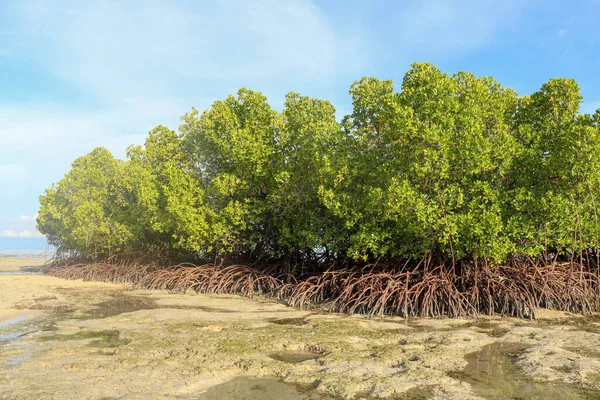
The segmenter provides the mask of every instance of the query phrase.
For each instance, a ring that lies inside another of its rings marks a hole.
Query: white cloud
[[[28,213],[37,206],[35,199],[53,181],[60,179],[74,159],[99,146],[107,147],[116,157],[123,157],[128,144],[142,144],[148,131],[160,123],[176,130],[180,117],[193,106],[203,109],[242,86],[264,91],[275,104],[291,87],[303,87],[308,82],[328,82],[332,79],[345,79],[340,72],[356,70],[368,56],[358,39],[337,32],[313,0],[269,0],[250,3],[240,0],[225,3],[167,2],[155,0],[110,1],[100,0],[25,0],[4,5],[0,14],[1,60],[33,74],[38,80],[32,83],[28,80],[17,101],[0,93],[0,179],[10,183],[4,190],[27,199],[20,205],[13,199],[0,200],[0,218]],[[19,232],[32,229],[16,222],[5,228]]]
[[[28,196],[28,207],[12,206],[9,210],[0,203],[0,217],[32,212],[36,196],[66,172],[73,159],[99,146],[107,147],[118,157],[123,157],[127,145],[142,143],[150,129],[160,123],[175,129],[181,115],[194,106],[200,109],[245,85],[267,93],[275,108],[287,90],[302,90],[310,85],[330,90],[337,81],[346,86],[378,61],[374,56],[385,54],[391,49],[402,54],[403,60],[413,61],[440,54],[462,54],[487,43],[515,14],[516,0],[402,2],[402,11],[386,21],[393,34],[368,35],[358,24],[334,26],[315,0],[267,0],[251,2],[236,0],[225,3],[143,1],[75,0],[24,0],[20,2],[8,2],[2,11],[2,60],[30,71],[39,79],[26,89],[18,101],[0,96],[0,179],[12,183],[6,190]],[[374,7],[358,2],[354,11],[360,13]],[[10,225],[15,232],[32,231],[29,226]]]
[[[22,35],[28,35],[28,42],[34,46],[35,57],[60,78],[109,97],[139,95],[156,95],[170,93],[182,87],[182,81],[189,82],[195,79],[246,80],[291,73],[298,77],[317,79],[327,79],[336,73],[350,55],[357,56],[356,42],[336,34],[320,10],[309,0],[271,0],[259,2],[236,1],[225,3],[213,2],[211,6],[153,1],[78,1],[66,3],[51,1],[27,2],[19,14],[24,21]]]
[[[33,231],[25,230],[20,232],[19,233],[19,237],[22,238],[39,238],[46,237],[37,231]]]
[[[2,51],[16,61],[27,60],[64,83],[69,83],[94,104],[86,108],[78,104],[60,104],[50,99],[0,105],[0,154],[26,154],[33,157],[46,156],[46,161],[60,164],[63,169],[76,157],[90,151],[97,146],[104,146],[121,158],[128,144],[143,142],[147,131],[158,124],[165,124],[175,130],[180,116],[193,106],[203,109],[216,99],[245,85],[265,91],[281,100],[285,91],[309,81],[323,82],[341,78],[349,83],[372,58],[364,39],[335,29],[320,8],[311,0],[267,0],[259,2],[232,1],[227,4],[213,2],[210,7],[202,4],[153,1],[73,1],[35,0],[12,4],[9,19],[16,22],[8,31],[8,47]],[[391,42],[409,60],[440,54],[464,53],[488,41],[515,12],[515,0],[457,1],[430,0],[407,3],[390,19],[395,36],[369,38],[371,42]],[[27,166],[21,165],[20,180],[26,176]],[[0,170],[0,178],[11,173]],[[56,162],[48,158],[61,155]]]
[[[10,230],[5,230],[1,232],[0,237],[11,238],[41,238],[46,237],[37,231],[24,230],[20,231]]]
[[[110,111],[81,111],[68,108],[43,104],[25,106],[4,104],[0,103],[0,119],[3,125],[0,131],[0,154],[26,156],[29,164],[36,164],[41,156],[59,156],[58,160],[44,160],[49,162],[64,161],[70,162],[76,157],[84,154],[99,146],[107,147],[117,155],[123,156],[125,148],[130,144],[142,144],[147,132],[154,126],[166,122],[173,124],[177,122],[174,112],[174,107],[148,108],[144,110],[144,102],[140,105],[132,104],[122,106]],[[21,166],[23,178],[27,166]]]
[[[522,4],[514,0],[483,0],[479,1],[461,0],[427,0],[423,1],[413,1],[404,9],[394,15],[393,24],[397,35],[391,39],[397,42],[398,51],[413,57],[453,56],[466,53],[492,40],[495,34],[503,28],[511,25],[519,17]]]
[[[25,214],[18,217],[0,218],[0,237],[11,238],[33,238],[44,237],[36,228],[36,219],[38,215],[27,215]]]
[[[69,99],[34,99],[25,103],[0,103],[0,154],[42,157],[65,168],[74,158],[92,150],[95,146],[104,146],[122,158],[128,145],[142,143],[148,131],[160,123],[176,130],[180,117],[193,106],[202,109],[244,85],[271,93],[281,100],[287,88],[280,84],[282,80],[326,80],[337,75],[342,68],[349,69],[346,59],[351,58],[355,67],[361,63],[358,41],[337,33],[319,8],[309,0],[272,0],[249,3],[240,0],[225,4],[166,3],[159,1],[72,1],[36,0],[11,4],[9,19],[17,22],[5,31],[9,48],[4,51],[16,62],[33,63],[63,85],[69,84],[86,99],[84,104],[64,103]],[[57,155],[56,161],[48,159]]]
[[[561,29],[557,31],[557,36],[561,37],[565,35],[567,33],[567,29]]]

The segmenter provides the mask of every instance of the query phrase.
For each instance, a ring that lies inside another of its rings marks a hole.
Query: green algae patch
[[[280,319],[270,319],[269,322],[280,325],[301,326],[305,326],[309,324],[308,320],[305,318],[282,318]]]
[[[90,347],[105,348],[113,348],[128,344],[131,340],[122,338],[121,339],[119,330],[103,330],[101,331],[83,331],[72,334],[64,335],[54,335],[40,336],[37,340],[41,342],[54,341],[87,340],[92,340],[86,345]]]
[[[155,301],[154,299],[140,296],[133,296],[121,294],[113,295],[110,299],[97,304],[82,317],[82,319],[101,319],[137,311],[155,309],[160,307]]]
[[[434,396],[435,392],[435,385],[421,385],[416,387],[412,388],[405,392],[401,398],[407,400],[425,400],[430,399]]]
[[[288,363],[301,363],[305,361],[319,358],[319,354],[316,354],[312,352],[306,351],[280,351],[282,352],[273,353],[269,355],[270,358],[277,361]]]
[[[409,389],[403,393],[394,395],[393,400],[428,400],[434,397],[436,393],[435,388],[437,387],[434,385],[420,385]],[[368,392],[357,392],[354,397],[355,399],[368,400],[379,400],[381,397],[374,397]]]
[[[585,357],[594,358],[600,358],[600,351],[587,348],[577,347],[563,347],[563,349],[577,354]]]
[[[521,343],[503,342],[496,342],[485,346],[479,351],[470,354],[466,356],[468,364],[464,370],[450,373],[451,377],[464,381],[470,384],[473,391],[478,395],[484,398],[497,400],[509,398],[548,399],[580,400],[587,399],[599,399],[600,395],[596,392],[571,385],[545,382],[537,382],[523,374],[516,363],[527,348]],[[566,370],[562,372],[570,372]]]
[[[115,355],[115,351],[114,350],[110,351],[104,350],[99,350],[89,353],[93,355],[106,356],[111,356]]]
[[[199,394],[197,398],[205,400],[217,400],[234,398],[239,399],[253,400],[276,399],[303,400],[315,400],[319,399],[333,400],[337,398],[335,397],[317,392],[313,387],[305,387],[293,384],[285,383],[275,378],[267,378],[245,377],[236,377],[224,383],[209,388],[206,392]]]

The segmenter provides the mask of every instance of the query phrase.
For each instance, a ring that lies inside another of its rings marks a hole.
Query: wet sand
[[[28,269],[28,267],[39,267],[44,264],[44,261],[39,259],[34,259],[11,257],[0,257],[0,272],[21,272]]]
[[[504,398],[583,399],[600,398],[600,318],[572,316],[566,313],[541,312],[539,321],[493,318],[479,320],[371,318],[295,309],[260,298],[250,299],[237,296],[170,293],[162,291],[133,290],[127,285],[70,281],[40,275],[0,275],[0,325],[0,399],[149,399],[376,399],[500,399]],[[6,324],[8,317],[17,318]]]
[[[61,302],[65,302],[66,298],[56,291],[62,288],[75,288],[91,290],[98,290],[102,288],[114,288],[115,286],[102,283],[85,283],[70,281],[34,274],[44,262],[43,260],[10,258],[0,258],[0,322],[25,315],[32,317],[39,314],[44,308],[55,309]],[[40,303],[45,300],[45,307]]]

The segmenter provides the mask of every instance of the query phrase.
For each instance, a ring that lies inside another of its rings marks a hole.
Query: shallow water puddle
[[[468,327],[473,327],[479,332],[484,333],[491,337],[497,338],[505,336],[510,330],[509,328],[500,326],[496,323],[491,322],[487,321],[480,321],[472,324],[468,325]]]
[[[484,320],[474,320],[470,322],[451,324],[441,327],[425,325],[422,324],[422,320],[418,318],[411,318],[406,321],[407,326],[411,327],[416,332],[454,332],[465,329],[465,330],[472,329],[479,333],[483,333],[491,337],[498,338],[506,335],[510,330],[508,327],[502,326],[497,322],[483,319]]]
[[[15,275],[34,274],[39,273],[41,267],[39,266],[26,266],[24,267],[20,267],[19,270],[13,271],[0,271],[0,275]]]
[[[569,318],[541,320],[536,323],[538,327],[549,327],[564,326],[569,327],[574,330],[582,331],[592,333],[600,333],[600,314],[591,314],[593,315],[581,316],[574,316]]]
[[[21,322],[23,322],[29,319],[30,318],[26,315],[20,315],[15,317],[7,319],[3,321],[0,321],[0,329],[3,329],[11,325],[17,324]]]
[[[0,335],[0,346],[15,349],[19,348],[26,352],[25,354],[9,359],[2,364],[8,367],[15,366],[23,362],[32,358],[31,350],[26,346],[14,346],[14,343],[22,337],[31,333],[34,333],[38,331],[37,329],[24,329],[27,328],[31,328],[31,326],[25,327],[23,322],[28,321],[30,318],[26,315],[22,315],[0,322],[0,329],[10,332]],[[14,331],[10,331],[15,329],[19,329]]]
[[[90,341],[87,346],[101,348],[113,348],[128,344],[131,340],[121,338],[119,330],[105,330],[103,331],[84,331],[66,335],[48,335],[39,337],[37,340],[41,342],[52,341],[84,340],[89,339],[95,339]]]
[[[309,321],[305,318],[283,318],[281,319],[270,319],[269,322],[280,325],[302,326],[307,325]]]
[[[538,383],[523,375],[516,363],[520,354],[525,350],[525,346],[519,343],[497,342],[483,347],[480,351],[467,355],[468,364],[464,370],[451,373],[452,377],[469,383],[476,394],[487,399],[524,399],[539,400],[559,399],[563,400],[596,399],[600,398],[599,394],[588,390],[564,384]]]
[[[9,333],[1,334],[0,337],[0,345],[4,345],[9,344],[13,342],[21,337],[31,333],[38,331],[34,329],[24,329],[22,322],[29,320],[29,317],[26,315],[19,315],[21,316],[14,317],[1,322],[0,323],[0,330],[3,330],[7,329]],[[15,328],[20,330],[10,332]]]
[[[270,354],[269,357],[277,361],[288,363],[300,363],[305,361],[319,358],[319,355],[312,352],[304,351],[282,351],[276,353]]]
[[[292,400],[335,399],[333,397],[318,393],[311,388],[302,388],[292,384],[288,384],[274,378],[236,377],[229,381],[222,384],[211,387],[206,392],[194,397],[195,399],[210,400],[221,400],[225,399],[236,400],[264,400],[271,399]]]
[[[114,296],[110,299],[96,305],[95,308],[85,313],[82,319],[101,319],[119,315],[121,314],[143,310],[160,309],[168,309],[197,310],[207,312],[211,312],[230,313],[235,311],[198,305],[159,304],[153,299],[148,297],[119,294]]]
[[[96,305],[94,309],[90,310],[85,314],[84,319],[100,319],[115,316],[126,313],[142,310],[161,308],[153,299],[146,297],[122,295],[116,295],[110,299]]]
[[[157,305],[157,308],[166,309],[189,310],[197,310],[205,312],[214,313],[232,313],[236,312],[236,310],[213,307],[197,305],[188,305],[170,304],[164,305],[160,304],[162,305]]]
[[[424,384],[414,387],[400,394],[393,397],[387,397],[383,399],[387,400],[428,400],[434,398],[435,394],[435,385]],[[383,400],[382,398],[378,398],[374,397],[368,392],[359,392],[354,395],[353,399],[362,400]]]
[[[0,345],[10,344],[21,337],[26,335],[30,333],[36,332],[36,330],[27,330],[25,331],[19,331],[7,334],[0,335]]]
[[[22,356],[21,356],[11,359],[4,364],[6,366],[10,367],[18,365],[24,362],[33,358],[33,355],[31,354],[26,354]]]
[[[600,358],[600,351],[596,350],[591,350],[587,348],[567,347],[563,347],[563,349],[580,355],[584,357],[593,358]]]

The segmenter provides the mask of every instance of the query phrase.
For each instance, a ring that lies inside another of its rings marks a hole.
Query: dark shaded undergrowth
[[[361,267],[337,267],[318,274],[298,278],[285,272],[283,267],[260,268],[244,265],[197,265],[186,263],[164,267],[157,264],[139,264],[128,262],[84,262],[66,259],[54,261],[45,266],[41,272],[60,278],[133,284],[137,288],[177,291],[192,291],[205,294],[236,294],[247,296],[261,295],[298,308],[321,308],[337,312],[366,314],[376,316],[390,315],[428,317],[442,316],[457,317],[474,317],[481,314],[534,318],[538,307],[584,314],[598,311],[600,302],[598,268],[589,263],[585,265],[574,261],[554,262],[526,259],[499,266],[473,263],[450,266],[441,265],[433,266],[427,263],[407,263],[395,266],[372,264]]]

